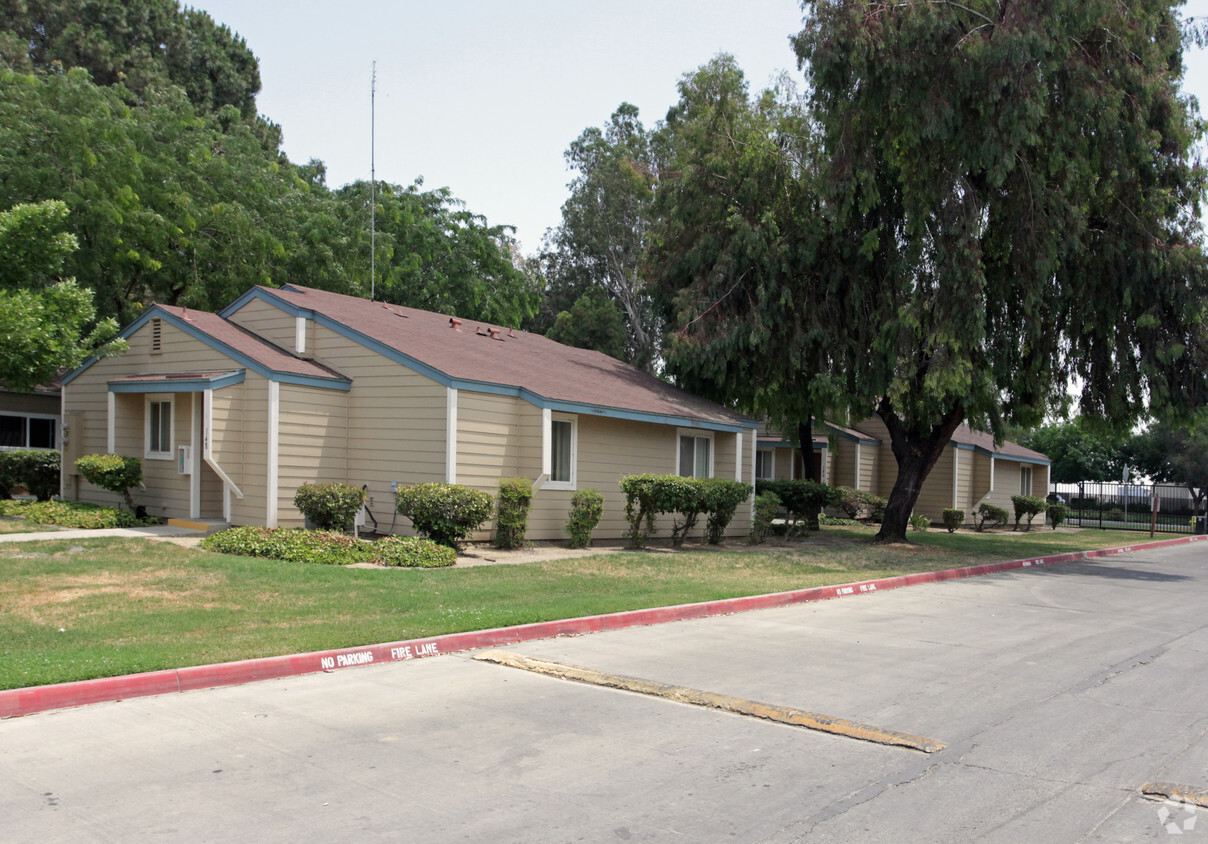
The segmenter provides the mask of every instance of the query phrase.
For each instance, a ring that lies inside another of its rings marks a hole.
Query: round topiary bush
[[[136,510],[129,490],[142,482],[141,462],[138,458],[121,456],[114,454],[93,454],[83,456],[76,460],[75,465],[80,474],[90,483],[103,489],[122,495],[131,511]]]
[[[366,494],[364,490],[346,483],[333,482],[302,484],[298,489],[294,499],[295,506],[321,530],[330,530],[349,532],[353,529],[357,514],[363,506]]]
[[[576,548],[586,548],[590,546],[592,533],[602,517],[604,502],[602,494],[595,489],[585,488],[574,493],[571,498],[571,509],[565,529],[570,539],[570,546]]]
[[[458,543],[466,538],[490,518],[492,510],[492,499],[488,493],[455,484],[435,483],[424,483],[397,489],[396,498],[397,512],[409,518],[417,532],[436,543],[456,549]]]

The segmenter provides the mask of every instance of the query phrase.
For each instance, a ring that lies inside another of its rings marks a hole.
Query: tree
[[[958,3],[806,0],[807,22],[793,43],[810,85],[811,112],[821,132],[819,183],[831,247],[814,267],[833,298],[827,310],[843,334],[836,359],[849,408],[873,408],[886,423],[899,469],[879,538],[900,541],[923,482],[957,426],[965,421],[1001,436],[1004,422],[1027,425],[1064,404],[1067,382],[1081,380],[1080,413],[1122,427],[1146,413],[1193,406],[1205,400],[1202,305],[1207,287],[1198,216],[1204,176],[1189,154],[1200,125],[1179,93],[1182,35],[1174,3],[1145,0],[1124,6],[1109,0]]]
[[[1120,435],[1099,433],[1088,427],[1079,417],[1070,422],[1042,426],[1021,437],[1018,442],[1026,447],[1044,453],[1051,460],[1050,483],[1079,483],[1085,481],[1108,481],[1119,478],[1129,459],[1126,439]]]
[[[642,125],[637,107],[623,102],[602,128],[588,127],[564,153],[568,166],[578,174],[569,184],[571,194],[562,207],[562,223],[546,235],[543,263],[552,310],[547,319],[568,308],[592,287],[604,290],[623,312],[628,338],[624,360],[652,372],[657,365],[659,330],[656,313],[641,274],[641,260],[650,226],[656,176],[655,136]]]
[[[472,212],[446,188],[422,191],[422,179],[406,187],[380,182],[376,192],[376,283],[372,290],[378,300],[517,328],[537,311],[539,283],[518,255],[512,226],[491,224],[482,216]],[[363,257],[350,270],[350,285],[361,296],[371,295],[369,249],[369,183],[355,182],[335,192],[346,224],[352,227]]]
[[[553,326],[545,333],[548,338],[567,345],[601,352],[619,359],[625,359],[628,349],[628,335],[623,318],[614,301],[598,288],[590,288],[575,301],[569,311],[563,311],[558,314]]]
[[[1200,411],[1187,423],[1154,422],[1144,431],[1133,437],[1128,446],[1133,465],[1156,482],[1184,484],[1192,497],[1196,513],[1200,512],[1208,495],[1208,411]]]
[[[788,81],[750,97],[745,77],[731,56],[721,55],[680,81],[680,101],[670,112],[661,132],[670,163],[656,200],[656,222],[648,263],[650,280],[670,328],[664,351],[668,371],[686,388],[767,418],[803,443],[804,468],[816,482],[811,458],[812,420],[838,405],[841,396],[828,376],[835,332],[825,308],[826,289],[807,283],[822,240],[816,196],[810,185],[810,138],[798,95]]]
[[[175,0],[0,0],[0,25],[17,37],[3,41],[0,58],[12,68],[50,70],[57,64],[65,68],[79,67],[87,70],[95,84],[103,86],[121,84],[141,98],[166,85],[179,85],[199,111],[208,113],[229,105],[236,107],[245,119],[255,118],[255,96],[261,88],[257,61],[243,39],[199,9],[180,8]]]
[[[64,261],[76,247],[74,238],[61,230],[69,213],[62,203],[50,201],[34,205],[19,205],[0,213],[0,379],[10,388],[21,391],[52,380],[61,369],[76,367],[88,355],[103,348],[118,331],[113,319],[96,323],[92,292],[61,276]]]

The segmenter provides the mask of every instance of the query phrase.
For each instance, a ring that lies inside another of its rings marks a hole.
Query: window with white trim
[[[551,440],[550,456],[551,460],[549,478],[543,487],[553,489],[575,489],[576,479],[577,447],[577,421],[574,415],[554,415],[551,420],[550,432]]]
[[[684,477],[709,478],[713,477],[713,438],[711,434],[707,435],[681,432],[679,436],[679,445],[677,465],[677,474]]]
[[[758,449],[756,455],[755,478],[761,480],[774,480],[775,451],[771,449]]]
[[[57,443],[58,417],[32,414],[0,414],[0,450],[19,449],[56,449]]]
[[[152,459],[174,459],[173,450],[173,401],[169,399],[155,398],[148,397],[146,405],[146,426],[145,457]]]
[[[1020,494],[1026,496],[1031,496],[1032,492],[1032,468],[1028,466],[1020,466]]]

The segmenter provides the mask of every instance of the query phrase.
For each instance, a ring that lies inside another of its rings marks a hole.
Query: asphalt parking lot
[[[1208,809],[1142,796],[1145,784],[1173,782],[1201,792],[1208,787],[1208,547],[1198,544],[919,586],[818,603],[516,645],[508,649],[534,658],[841,719],[929,739],[945,747],[929,754],[490,663],[465,653],[33,715],[0,722],[0,814],[5,841],[320,840],[375,841],[1155,841],[1208,839]]]

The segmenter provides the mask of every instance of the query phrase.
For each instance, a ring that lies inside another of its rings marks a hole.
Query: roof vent
[[[500,340],[500,333],[501,329],[497,328],[488,328],[488,332],[491,338],[496,340]]]
[[[451,317],[449,320],[450,327],[454,330],[460,330],[461,320],[454,317]]]
[[[509,328],[509,332],[508,336],[512,338],[516,337],[514,330],[514,328]]]

